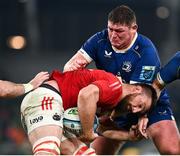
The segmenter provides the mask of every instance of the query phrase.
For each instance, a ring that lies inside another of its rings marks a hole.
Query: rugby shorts
[[[39,86],[40,87],[28,93],[24,98],[21,104],[21,118],[22,124],[24,128],[27,132],[28,134],[38,127],[49,125],[56,125],[62,128],[63,128],[63,114],[64,112],[62,100],[61,95],[56,92],[48,88]]]

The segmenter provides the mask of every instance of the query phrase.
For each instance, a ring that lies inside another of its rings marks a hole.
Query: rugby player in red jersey
[[[78,107],[79,114],[83,132],[81,139],[84,141],[91,141],[95,139],[97,135],[93,130],[93,123],[96,110],[99,107],[104,109],[111,110],[117,107],[125,112],[137,113],[142,114],[147,113],[152,107],[156,101],[156,93],[154,89],[149,85],[145,84],[123,84],[120,77],[117,77],[110,73],[106,72],[102,70],[97,70],[79,69],[81,70],[67,72],[63,73],[59,71],[53,71],[49,80],[42,85],[38,88],[31,92],[26,95],[22,102],[21,107],[22,120],[27,131],[28,137],[30,142],[33,147],[33,153],[36,155],[43,155],[48,154],[57,155],[61,153],[59,148],[62,140],[63,126],[62,122],[64,109],[65,110],[72,107]]]

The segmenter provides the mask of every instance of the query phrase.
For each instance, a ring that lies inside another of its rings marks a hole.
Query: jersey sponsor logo
[[[105,50],[105,54],[104,57],[106,57],[111,58],[112,52],[109,52]]]
[[[56,113],[53,115],[53,119],[57,121],[60,121],[61,120],[61,116]]]
[[[124,62],[123,63],[122,70],[127,71],[125,72],[130,72],[131,70],[132,65],[130,61],[126,61]]]
[[[43,120],[43,116],[38,116],[40,117],[37,117],[33,119],[30,120],[30,123],[31,125],[39,122]]]
[[[152,81],[155,71],[155,66],[142,66],[141,75],[140,73],[140,78],[141,80]]]
[[[42,110],[52,110],[52,102],[54,99],[54,97],[47,97],[45,96],[41,102]]]
[[[157,112],[161,115],[167,115],[167,111],[165,110],[163,111],[162,111]]]

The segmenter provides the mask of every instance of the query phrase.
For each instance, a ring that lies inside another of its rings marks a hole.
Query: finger
[[[72,71],[79,69],[73,64],[72,68],[71,66]]]
[[[82,66],[82,65],[86,64],[86,61],[82,60],[77,60],[76,63]]]
[[[48,72],[46,71],[41,71],[41,72],[37,74],[37,76],[42,75],[48,74]]]
[[[98,137],[99,136],[98,133],[94,133],[94,139]]]
[[[132,125],[131,128],[133,130],[137,129],[138,126],[136,125]]]
[[[149,121],[147,117],[143,122],[143,127],[141,128],[146,129],[147,129],[148,121]]]

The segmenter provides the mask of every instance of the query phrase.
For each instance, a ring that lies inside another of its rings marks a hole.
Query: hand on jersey
[[[76,60],[74,61],[69,64],[69,71],[72,71],[80,69],[85,67],[87,63],[85,60]]]
[[[49,73],[47,72],[42,72],[38,73],[29,83],[33,86],[33,89],[35,89],[41,85],[44,81],[49,79]]]

